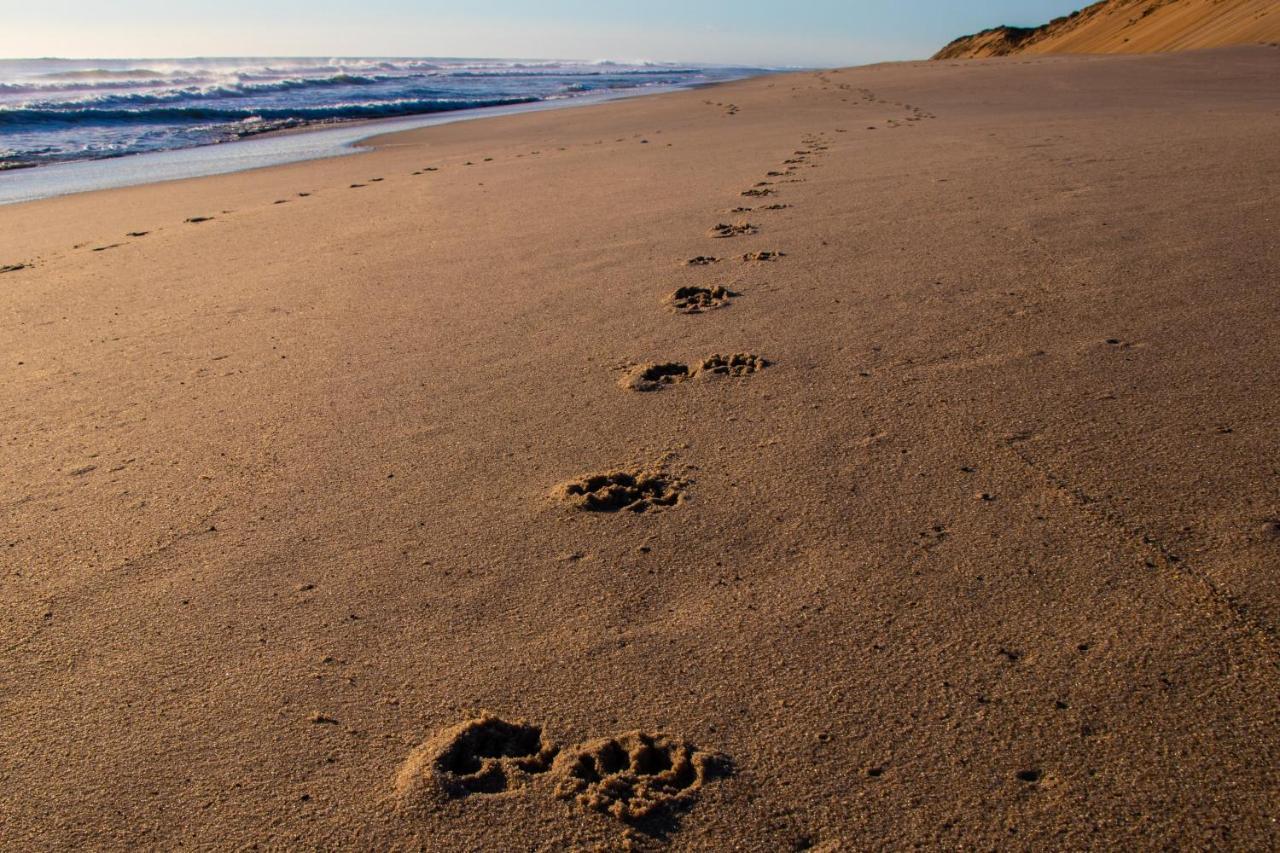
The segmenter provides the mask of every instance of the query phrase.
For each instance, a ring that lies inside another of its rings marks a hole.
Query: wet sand
[[[463,123],[385,137],[366,155],[0,207],[0,270],[0,315],[0,584],[0,835],[8,849],[507,849],[852,850],[910,847],[1270,849],[1280,843],[1274,805],[1280,797],[1280,507],[1277,199],[1280,49],[1256,47],[1145,57],[1079,57],[901,64],[767,78],[575,110]]]

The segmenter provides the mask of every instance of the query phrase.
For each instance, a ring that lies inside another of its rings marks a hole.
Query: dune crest
[[[955,39],[932,58],[939,59],[982,58],[1019,54],[1092,53],[1146,53],[1209,48],[1280,40],[1280,10],[1274,0],[1103,0],[1036,28],[1000,26]]]

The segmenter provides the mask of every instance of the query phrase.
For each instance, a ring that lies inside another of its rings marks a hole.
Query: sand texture
[[[1280,390],[1279,49],[1254,46],[1178,54],[914,63],[768,77],[695,91],[399,133],[358,156],[0,208],[0,836],[5,850],[136,849],[466,850],[1275,849],[1280,843]]]
[[[1034,28],[999,26],[954,40],[940,51],[934,59],[982,58],[1015,54],[1092,54],[1161,52],[1280,42],[1280,2],[1276,0],[1101,0],[1074,13]]]

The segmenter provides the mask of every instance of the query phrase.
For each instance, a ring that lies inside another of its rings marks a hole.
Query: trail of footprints
[[[827,150],[827,139],[819,136],[809,136],[802,140],[806,150],[798,150],[781,163],[786,168],[767,171],[766,178],[741,193],[742,197],[760,199],[776,195],[780,184],[804,182],[796,173],[802,165],[817,167],[806,158]],[[721,239],[749,236],[759,233],[759,225],[751,222],[718,223],[710,231],[711,236]],[[695,302],[677,308],[682,313],[698,313],[728,302],[718,295],[705,302],[695,294]],[[775,203],[753,208],[739,205],[728,212],[743,215],[755,211],[778,211],[790,208],[789,204]],[[212,214],[201,214],[184,218],[183,224],[197,225],[217,220],[219,216]],[[0,275],[32,268],[32,262],[0,264]],[[349,184],[348,189],[361,189],[387,180],[380,176]],[[781,253],[761,252],[745,255],[743,260],[769,260],[780,257]],[[913,111],[906,121],[934,117],[910,105],[897,104]],[[415,176],[439,172],[442,166],[428,165],[408,173]],[[689,265],[707,265],[718,262],[717,257],[690,258]],[[121,242],[94,247],[91,251],[102,252],[129,244]],[[887,105],[868,90],[859,89],[865,100]],[[735,104],[716,104],[729,115],[736,115],[739,109]],[[150,230],[129,231],[125,236],[135,239],[147,236]],[[303,199],[314,196],[314,191],[299,191],[294,198]],[[273,200],[272,205],[283,205],[292,202],[291,197]],[[646,145],[649,140],[636,133],[633,140]],[[528,156],[540,156],[543,151],[533,150]],[[483,157],[483,163],[493,162],[495,157]],[[466,161],[462,166],[477,166],[474,161]],[[87,244],[81,243],[71,248],[83,249]],[[221,215],[230,215],[236,211],[224,210]],[[840,84],[840,88],[850,88],[845,84]],[[515,154],[517,159],[527,155]]]
[[[687,482],[666,472],[661,465],[649,468],[595,473],[556,486],[551,494],[559,500],[579,510],[596,513],[628,512],[643,513],[678,506],[683,500]],[[678,361],[650,362],[625,365],[619,384],[628,391],[647,393],[661,391],[690,381],[749,377],[771,366],[772,361],[754,352],[715,353],[689,363]],[[684,285],[667,294],[662,303],[674,314],[697,315],[728,307],[741,295],[726,284]],[[740,195],[757,198],[778,193],[775,184],[801,181],[791,176],[802,167],[816,167],[814,160],[830,149],[830,139],[824,134],[808,134],[801,138],[801,146],[782,160],[783,170],[770,170],[768,176],[783,180],[760,182]],[[714,239],[728,239],[759,234],[760,226],[747,220],[713,225],[708,236]],[[778,250],[752,250],[739,255],[741,264],[775,263],[786,255]],[[685,260],[685,267],[712,268],[727,260],[719,256],[699,255]],[[792,207],[785,203],[771,203],[753,210],[780,211]],[[729,212],[748,214],[754,209],[740,205]]]
[[[438,733],[411,751],[393,782],[398,808],[410,811],[444,801],[479,795],[500,795],[546,788],[556,797],[630,823],[674,815],[692,807],[705,785],[733,771],[730,759],[663,732],[628,731],[560,749],[538,725],[484,714]],[[622,469],[583,476],[556,486],[552,496],[578,511],[600,514],[649,514],[676,507],[685,501],[689,481],[666,470],[666,461],[651,466]],[[642,393],[660,391],[689,381],[748,377],[772,365],[768,359],[753,353],[712,354],[690,364],[676,361],[630,365],[620,383],[627,390]],[[797,172],[818,166],[813,160],[829,149],[830,140],[822,133],[803,136],[801,145],[739,196],[749,199],[766,199],[779,193],[781,185],[804,182]],[[694,316],[730,306],[741,294],[722,284],[681,286],[669,294],[663,302],[672,313]],[[758,235],[760,225],[741,220],[713,225],[708,236],[721,240]],[[786,254],[775,250],[751,250],[738,255],[741,264],[775,263]],[[793,205],[777,202],[754,208],[740,205],[728,212],[739,214],[782,211]],[[683,262],[689,267],[712,269],[727,259],[701,254]],[[213,214],[187,217],[185,224],[196,225],[217,219]],[[0,265],[0,274],[29,269],[31,263]],[[377,177],[350,184],[349,189],[361,189],[385,179]],[[439,166],[425,166],[411,173],[416,176],[439,171]],[[729,117],[737,114],[738,106],[718,104]],[[868,90],[858,90],[865,100],[881,103]],[[126,236],[141,239],[150,231],[132,231]],[[929,116],[910,106],[915,120]],[[124,244],[113,244],[93,249],[101,252]],[[309,198],[313,192],[297,192],[296,198]]]
[[[662,732],[629,731],[562,748],[549,739],[541,726],[522,721],[510,722],[486,713],[441,732],[415,749],[401,766],[395,781],[396,808],[408,812],[430,808],[442,802],[477,795],[500,795],[526,791],[541,792],[634,824],[651,818],[670,817],[691,807],[705,784],[730,771],[729,759]]]
[[[663,732],[629,731],[562,748],[550,740],[541,726],[522,721],[510,722],[487,713],[442,731],[413,750],[399,770],[394,783],[397,806],[402,811],[429,809],[441,802],[481,795],[495,796],[545,792],[588,809],[640,826],[652,818],[670,819],[693,806],[706,784],[733,771],[730,759]],[[555,486],[552,496],[578,511],[601,514],[649,514],[679,506],[685,499],[688,481],[667,471],[664,462],[649,467],[621,469],[583,476]],[[692,364],[669,362],[632,365],[620,383],[636,392],[654,392],[688,381],[721,377],[747,377],[769,367],[770,361],[756,354],[712,354]],[[664,302],[673,312],[695,315],[724,307],[739,295],[724,285],[678,287]],[[714,237],[726,238],[755,233],[759,229],[743,222],[713,228]],[[784,257],[778,250],[756,250],[741,254],[742,263],[772,262]],[[794,167],[825,147],[821,137],[805,137],[808,150],[796,151]],[[686,266],[711,269],[724,261],[720,257],[702,255],[687,259]]]
[[[30,262],[0,264],[0,274],[20,271],[33,268],[34,264]],[[196,225],[216,220],[217,216],[211,215],[194,215],[184,219],[183,224]],[[371,177],[362,182],[355,182],[347,185],[347,189],[360,189],[387,180],[383,177]],[[440,171],[440,166],[430,165],[409,173],[412,177]],[[127,243],[113,243],[93,248],[92,252],[101,252],[127,245]],[[151,231],[130,231],[125,236],[132,238],[140,238],[149,235]],[[283,198],[272,201],[271,206],[289,204],[293,199],[289,198]],[[314,191],[304,191],[295,193],[296,198],[307,198],[314,195]],[[76,250],[84,248],[90,244],[86,242],[71,246]],[[484,157],[483,162],[487,163],[495,161],[495,157]],[[475,166],[473,161],[465,161],[462,166]],[[236,212],[231,210],[223,210],[220,214],[227,215]],[[530,151],[530,156],[540,155],[542,151]],[[523,158],[525,154],[517,154],[515,158]],[[647,143],[648,139],[641,139],[640,142]],[[564,151],[568,148],[562,147],[557,150]]]
[[[667,734],[632,731],[561,749],[547,739],[541,727],[527,723],[508,723],[488,714],[448,730],[414,750],[395,781],[401,808],[412,808],[425,801],[538,788],[542,777],[549,777],[556,797],[575,800],[580,806],[633,823],[690,809],[708,782],[733,771],[730,759]],[[591,474],[557,485],[552,496],[578,511],[600,514],[650,514],[681,506],[690,482],[667,471],[665,463]],[[771,362],[758,354],[742,352],[727,355],[713,354],[691,364],[675,361],[631,365],[619,383],[627,390],[644,393],[663,391],[686,382],[721,377],[746,378],[769,367]],[[780,185],[804,182],[797,174],[803,168],[814,168],[831,143],[826,134],[809,134],[764,180],[741,192],[741,198],[762,199],[779,193]],[[684,285],[669,293],[663,302],[671,312],[695,316],[727,307],[740,295],[726,284]],[[724,240],[759,234],[759,224],[740,220],[711,227],[709,237]],[[752,250],[739,255],[742,264],[771,263],[786,257],[778,250]],[[726,258],[700,254],[685,261],[684,266],[711,271]],[[753,209],[740,204],[729,212],[739,214],[790,209],[790,204],[775,202]]]
[[[583,807],[633,823],[690,809],[707,783],[732,771],[730,760],[668,734],[633,731],[588,742],[561,751],[545,737],[541,727],[525,723],[510,723],[487,714],[448,730],[420,746],[407,760],[395,782],[402,809],[434,800],[517,791],[539,787],[539,777],[551,777],[555,796],[574,800]],[[690,482],[668,471],[664,463],[591,474],[555,486],[552,495],[577,511],[600,514],[650,514],[681,506]],[[772,362],[756,353],[713,354],[692,363],[673,361],[631,365],[619,383],[627,390],[644,393],[661,391],[686,382],[719,378],[746,378],[769,367]],[[679,286],[663,300],[667,308],[677,314],[696,315],[728,307],[740,294],[725,284]],[[762,182],[742,193],[757,198],[775,194],[774,183],[799,182],[791,175],[830,147],[824,135],[810,135],[769,177],[780,180]],[[740,221],[715,225],[708,235],[717,240],[758,234],[760,228],[754,223]],[[773,263],[786,256],[777,250],[751,250],[739,255],[742,264]],[[686,267],[710,270],[726,261],[721,256],[699,255],[684,261]],[[791,206],[775,202],[759,209],[778,212]],[[733,213],[753,212],[740,206]]]
[[[651,470],[620,470],[586,475],[553,488],[553,497],[579,510],[591,512],[648,512],[681,505],[687,483],[657,466]],[[628,391],[644,393],[662,391],[686,382],[722,378],[749,378],[773,363],[754,352],[716,353],[694,361],[655,361],[626,365],[619,384]],[[724,284],[687,284],[668,293],[662,304],[675,314],[696,315],[727,308],[741,294]],[[828,136],[818,133],[801,137],[801,146],[783,160],[784,170],[772,170],[768,174],[783,181],[763,181],[741,193],[747,197],[760,197],[777,193],[772,184],[800,181],[789,176],[806,165],[814,168],[813,160],[829,149]],[[707,236],[720,240],[759,234],[759,224],[742,221],[714,225]],[[755,250],[739,255],[742,264],[772,263],[787,255],[778,250]],[[708,269],[724,262],[723,256],[697,255],[684,262],[687,267]],[[785,210],[792,206],[779,202],[759,207],[760,211]],[[738,206],[729,213],[751,213],[751,207]]]
[[[559,485],[552,490],[553,497],[579,510],[597,513],[627,511],[641,513],[677,506],[683,501],[686,482],[658,467],[650,469],[636,469],[591,474]],[[629,391],[644,393],[661,391],[690,381],[749,377],[771,366],[771,361],[755,352],[715,353],[690,363],[678,361],[652,362],[626,365],[619,385]],[[697,315],[728,307],[741,294],[723,283],[705,286],[689,285],[679,287],[666,296],[662,303],[674,314]],[[826,135],[812,134],[801,138],[803,147],[794,151],[783,161],[788,171],[769,173],[774,176],[788,175],[803,165],[814,165],[811,160],[829,149]],[[749,221],[713,225],[708,235],[715,239],[726,239],[758,234],[761,227]],[[770,263],[785,257],[785,253],[775,250],[753,250],[739,255],[742,264]],[[723,257],[699,254],[683,262],[687,267],[710,268],[725,262]],[[742,193],[754,197],[775,193],[771,182],[763,182]],[[762,207],[760,211],[777,211],[791,208],[789,204],[775,203]],[[753,208],[739,206],[730,212],[750,213]]]

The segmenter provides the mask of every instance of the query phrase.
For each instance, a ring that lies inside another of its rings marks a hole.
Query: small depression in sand
[[[731,223],[733,224],[720,223],[713,227],[710,232],[710,236],[717,238],[729,238],[744,235],[757,233],[758,228],[750,223]]]
[[[747,353],[735,353],[728,355],[715,354],[704,359],[695,371],[695,375],[702,376],[733,376],[738,377],[753,374],[769,366],[773,363],[755,354]]]
[[[586,808],[608,814],[625,821],[637,821],[690,808],[707,782],[729,773],[731,766],[725,756],[699,749],[691,744],[668,735],[635,731],[593,741],[567,750],[556,760],[553,773],[557,781],[557,795],[566,799],[573,799]]]
[[[753,353],[735,353],[730,355],[714,354],[703,359],[692,366],[678,362],[647,363],[636,365],[624,375],[619,384],[625,389],[640,392],[653,392],[694,378],[703,379],[723,376],[742,377],[759,372],[773,363]]]
[[[722,307],[728,305],[737,294],[722,286],[704,287],[689,286],[678,288],[667,297],[666,304],[678,313],[695,314]]]
[[[425,801],[464,797],[475,794],[497,794],[523,786],[531,776],[548,771],[558,749],[544,738],[541,727],[520,721],[509,722],[490,714],[484,714],[439,733],[416,748],[402,766],[395,780],[396,798],[401,807],[412,807]]]
[[[676,362],[648,363],[636,366],[623,377],[620,383],[625,389],[642,392],[658,391],[667,386],[687,380],[691,375],[688,365]]]
[[[658,471],[617,471],[592,475],[562,484],[553,491],[555,496],[581,510],[590,512],[613,513],[625,510],[638,513],[675,506],[682,501],[685,482]]]

